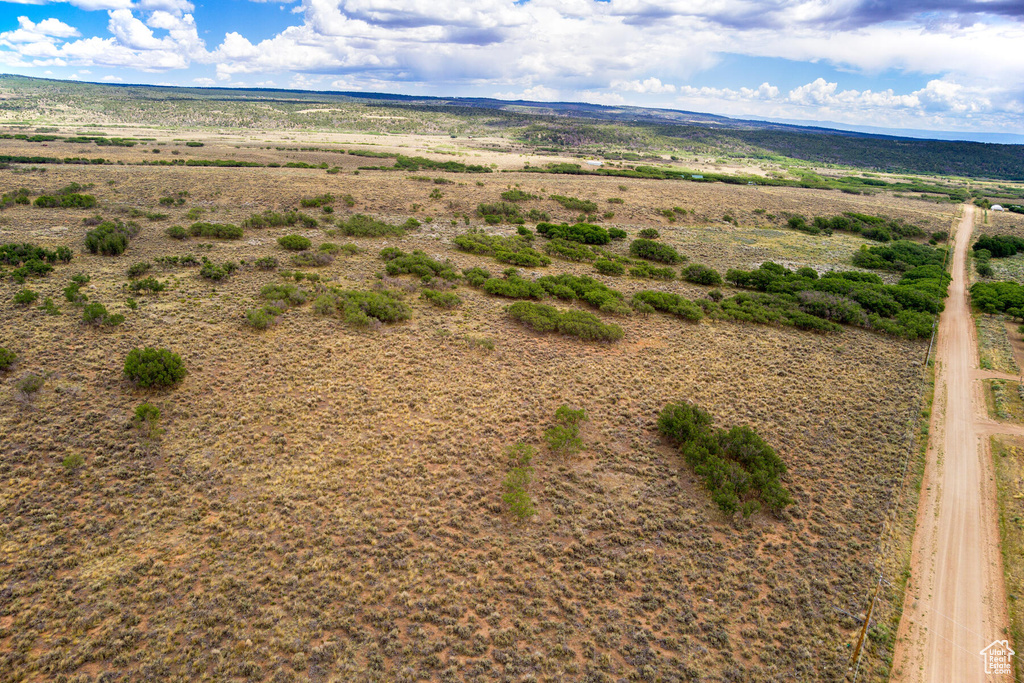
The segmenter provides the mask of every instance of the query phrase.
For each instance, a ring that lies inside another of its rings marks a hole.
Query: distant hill
[[[500,134],[528,146],[593,154],[652,153],[706,154],[783,160],[787,158],[895,172],[1024,180],[1024,145],[924,139],[782,123],[737,119],[689,111],[565,102],[508,101],[489,98],[450,98],[371,93],[277,89],[197,88],[69,82],[0,74],[0,89],[4,90],[6,111],[39,117],[72,106],[113,121],[198,127],[250,127],[367,130],[463,135]],[[355,110],[360,107],[402,110],[385,129],[378,120],[371,124]],[[408,120],[398,124],[399,114]],[[316,108],[327,105],[341,109]]]

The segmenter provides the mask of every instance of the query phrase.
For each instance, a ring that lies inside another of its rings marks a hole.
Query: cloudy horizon
[[[31,76],[101,82],[191,86],[266,87],[595,103],[681,109],[746,118],[837,123],[853,126],[984,133],[1021,133],[1024,124],[1024,4],[1007,0],[911,0],[888,7],[871,0],[712,0],[653,2],[646,0],[479,0],[473,4],[448,0],[304,0],[281,3],[250,0],[198,3],[186,0],[7,0],[0,24],[0,71]]]

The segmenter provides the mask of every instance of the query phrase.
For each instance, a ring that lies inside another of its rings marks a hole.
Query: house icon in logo
[[[985,675],[1012,675],[1012,667],[1011,658],[1015,653],[1009,645],[1008,640],[1000,640],[994,641],[979,653],[985,658]]]

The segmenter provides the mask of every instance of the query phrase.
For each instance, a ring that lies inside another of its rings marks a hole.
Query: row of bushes
[[[564,312],[554,307],[527,301],[519,301],[508,306],[505,310],[510,317],[537,332],[556,332],[569,336],[573,336],[586,341],[601,341],[612,342],[620,340],[625,334],[619,325],[603,323],[596,315],[583,311],[569,310]]]
[[[932,265],[942,266],[945,262],[946,248],[938,248],[928,245],[901,240],[885,246],[862,246],[860,250],[854,254],[852,261],[853,265],[863,268],[903,272],[919,266]]]
[[[413,274],[428,282],[436,277],[451,281],[459,278],[459,274],[450,262],[443,263],[429,257],[424,251],[414,250],[412,254],[407,254],[398,248],[390,247],[381,251],[381,257],[386,263],[385,268],[388,275],[393,276],[405,274]]]
[[[611,238],[608,231],[602,227],[586,223],[578,223],[571,225],[566,223],[556,224],[541,222],[535,227],[538,233],[550,239],[556,238],[586,244],[604,245],[608,243]]]
[[[987,251],[992,258],[1001,258],[1015,255],[1019,252],[1024,251],[1024,238],[1008,235],[981,235],[971,248],[976,254],[981,251]]]
[[[1024,287],[1015,282],[976,282],[970,289],[972,304],[976,309],[989,314],[1006,313],[1018,319],[1024,319]]]
[[[390,292],[365,292],[332,287],[316,298],[313,305],[316,312],[323,315],[337,315],[347,323],[360,327],[371,326],[375,321],[380,324],[397,322],[411,318],[411,309]]]
[[[550,265],[551,259],[531,248],[531,237],[527,235],[502,236],[490,235],[478,230],[471,230],[454,238],[453,242],[458,249],[475,254],[492,256],[498,261],[521,267],[536,267]]]
[[[814,217],[810,223],[801,215],[791,216],[788,220],[788,226],[793,229],[814,235],[830,235],[835,231],[847,232],[860,235],[865,238],[881,242],[890,242],[893,238],[900,239],[925,236],[925,232],[920,227],[892,219],[852,212],[847,212],[842,215],[830,217]]]
[[[55,196],[51,195],[41,195],[35,199],[34,205],[41,208],[68,208],[87,209],[96,207],[98,203],[95,197],[91,195],[76,193],[69,193]]]
[[[660,433],[678,447],[682,456],[698,475],[702,477],[714,503],[725,512],[731,514],[740,511],[746,518],[758,511],[762,504],[776,513],[794,502],[780,481],[786,470],[786,465],[770,445],[748,426],[736,426],[729,430],[715,429],[710,414],[694,404],[685,401],[667,404],[660,414],[657,425]]]
[[[319,225],[316,219],[301,212],[291,211],[284,213],[279,213],[268,209],[262,213],[253,215],[243,221],[241,227],[245,229],[262,229],[276,227],[289,227],[300,224],[307,228],[313,228]]]

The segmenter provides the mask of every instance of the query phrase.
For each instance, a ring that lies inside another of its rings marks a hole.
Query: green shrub
[[[472,267],[474,268],[463,269],[463,277],[468,284],[474,287],[481,287],[486,281],[492,277],[490,273],[485,269],[477,267]]]
[[[135,409],[132,422],[134,427],[142,433],[147,438],[152,439],[156,439],[164,432],[159,427],[159,422],[161,415],[159,408],[149,403],[143,403]]]
[[[638,278],[666,280],[673,280],[677,277],[675,270],[669,267],[657,267],[647,263],[641,263],[629,269],[629,276]]]
[[[192,237],[210,237],[222,239],[239,239],[244,235],[243,228],[230,224],[223,224],[204,222],[195,222],[189,228],[189,232]]]
[[[99,327],[113,327],[122,324],[125,318],[122,314],[109,314],[105,306],[98,302],[93,302],[84,305],[82,319],[83,323]]]
[[[589,214],[594,213],[598,210],[597,204],[592,201],[558,195],[550,195],[549,198],[557,202],[565,208],[569,210],[576,211]]]
[[[138,262],[129,267],[127,274],[129,278],[136,278],[147,272],[152,268],[152,264],[148,262]]]
[[[6,243],[0,245],[0,264],[19,266],[26,266],[37,263],[43,266],[59,262],[66,263],[72,259],[73,254],[68,247],[61,246],[52,251],[29,243]],[[33,265],[28,268],[29,273],[43,275],[53,269]]]
[[[347,323],[362,327],[370,326],[375,320],[379,323],[391,323],[409,319],[411,315],[411,309],[391,292],[363,292],[355,290],[347,290],[331,287],[314,302],[314,310],[321,314],[337,314]]]
[[[274,306],[269,305],[247,310],[245,316],[247,323],[252,327],[259,330],[265,330],[277,320],[277,316],[281,313],[280,309]]]
[[[151,276],[144,279],[132,282],[130,286],[131,291],[138,293],[144,290],[147,290],[151,292],[159,292],[166,289],[166,283],[157,280]]]
[[[302,251],[310,248],[312,244],[308,238],[298,235],[291,234],[280,237],[277,240],[278,244],[284,249],[294,251]]]
[[[85,244],[87,249],[94,254],[99,253],[105,255],[119,255],[124,252],[128,245],[130,238],[136,235],[139,231],[139,227],[131,222],[127,224],[119,222],[106,221],[86,233]]]
[[[389,248],[381,251],[381,256],[386,262],[385,268],[388,275],[393,276],[404,274],[412,274],[422,278],[430,279],[436,276],[448,280],[454,280],[458,278],[458,274],[450,262],[440,262],[430,258],[424,251],[416,250],[411,254],[407,254],[396,248]]]
[[[787,468],[775,451],[753,430],[746,426],[737,426],[728,431],[721,429],[713,429],[710,414],[689,402],[667,404],[658,418],[658,431],[678,446],[685,460],[703,480],[713,500],[724,512],[731,514],[741,510],[744,516],[749,516],[758,510],[761,504],[776,512],[794,502],[789,494],[782,486],[780,480]]]
[[[38,308],[43,311],[48,315],[54,316],[61,315],[61,311],[50,297],[46,297],[43,302]]]
[[[452,292],[445,292],[429,289],[425,289],[421,294],[421,298],[425,299],[438,308],[452,309],[462,304],[462,300],[459,296]]]
[[[238,267],[237,263],[231,261],[220,264],[216,264],[204,257],[203,263],[199,272],[200,277],[216,281],[222,280],[236,271]]]
[[[172,239],[183,240],[187,240],[189,235],[188,231],[180,225],[174,225],[176,226],[171,226],[165,229],[165,234]]]
[[[602,258],[595,261],[594,265],[597,271],[603,275],[616,276],[620,276],[624,274],[625,270],[625,266],[621,263],[608,259]]]
[[[346,221],[338,223],[338,228],[343,235],[353,237],[364,237],[403,236],[406,231],[405,227],[392,225],[363,214],[355,214]]]
[[[626,238],[628,235],[627,231],[617,228],[608,228],[608,234],[610,238],[615,240],[622,239]]]
[[[545,295],[545,289],[538,283],[514,275],[506,278],[492,278],[485,281],[482,286],[484,291],[492,295],[515,299],[543,299]]]
[[[327,206],[334,203],[335,199],[333,195],[327,193],[310,198],[304,198],[300,200],[301,206],[305,208],[317,208]]]
[[[640,238],[651,239],[657,239],[660,237],[660,233],[657,229],[653,228],[646,228],[642,229],[637,233]]]
[[[671,264],[677,264],[685,259],[676,250],[669,246],[661,243],[646,239],[636,239],[630,245],[630,254],[635,257]]]
[[[490,224],[496,224],[506,220],[510,222],[521,222],[523,218],[520,213],[519,207],[513,203],[502,201],[504,202],[486,203],[482,203],[477,206],[477,214],[482,217]]]
[[[534,449],[527,444],[519,443],[508,449],[507,454],[511,468],[502,485],[503,489],[502,500],[509,507],[509,511],[520,521],[527,519],[537,513],[529,495],[528,490],[532,477],[533,469],[530,464],[534,456]]]
[[[32,395],[39,391],[45,383],[45,378],[33,373],[26,375],[16,383],[15,388],[20,394],[27,397]]]
[[[617,341],[624,335],[622,328],[616,325],[602,323],[599,318],[587,312],[571,310],[563,313],[551,306],[524,301],[519,301],[505,308],[509,316],[537,332],[557,332],[570,336],[575,336],[586,341]]]
[[[683,268],[681,275],[684,280],[698,284],[712,286],[721,285],[723,281],[721,275],[715,270],[709,267],[699,264],[693,264]]]
[[[16,305],[25,306],[32,304],[38,299],[38,292],[25,288],[15,294],[13,301]]]
[[[540,198],[539,196],[523,191],[517,188],[501,192],[501,198],[507,202],[515,202],[531,200]]]
[[[98,203],[95,196],[77,193],[69,193],[56,196],[43,195],[38,197],[34,202],[35,206],[42,208],[70,208],[87,209],[96,207]]]
[[[171,386],[181,381],[188,374],[179,355],[163,348],[146,347],[133,349],[127,355],[124,366],[124,375],[138,386],[145,388]]]
[[[336,254],[341,251],[341,247],[336,244],[328,242],[324,242],[318,246],[318,251],[328,254],[332,255]]]
[[[565,240],[586,244],[607,244],[610,240],[609,233],[602,227],[586,223],[577,223],[573,225],[565,224],[556,224],[541,222],[536,227],[536,232],[552,239],[559,238]]]
[[[576,262],[591,261],[595,260],[596,256],[594,252],[589,248],[581,244],[563,239],[556,238],[544,245],[544,250],[547,254]]]
[[[649,291],[640,291],[633,296],[632,305],[636,308],[638,304],[644,304],[656,310],[673,314],[685,320],[696,322],[701,320],[704,316],[703,311],[699,305],[674,293]]]
[[[279,263],[278,258],[271,256],[267,256],[256,259],[254,265],[257,269],[264,270],[272,270],[278,267]]]
[[[0,347],[0,371],[5,371],[9,369],[17,359],[17,355],[12,351],[4,347]]]
[[[287,305],[296,306],[306,303],[310,297],[309,292],[294,285],[295,284],[269,284],[261,288],[260,297],[271,301],[280,302]]]
[[[551,451],[565,457],[570,457],[580,452],[583,446],[582,440],[579,436],[580,426],[587,418],[584,409],[574,410],[565,405],[561,405],[556,411],[555,418],[555,423],[544,432],[544,438]]]

